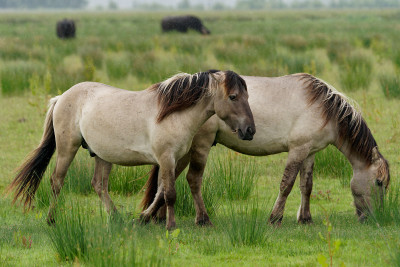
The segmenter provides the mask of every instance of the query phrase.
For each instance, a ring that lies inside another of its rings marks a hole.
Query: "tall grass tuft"
[[[108,220],[101,211],[99,215],[88,209],[83,205],[71,201],[64,209],[56,213],[56,224],[52,227],[46,228],[48,234],[59,261],[81,262],[91,266],[166,266],[168,259],[154,242],[149,243],[146,239],[142,239],[143,244],[140,249],[137,245],[137,237],[133,228],[122,221],[116,222]]]
[[[91,217],[89,214],[85,214],[81,206],[74,203],[74,204],[67,206],[63,209],[58,210],[55,217],[56,223],[53,227],[46,229],[54,249],[57,253],[57,257],[62,261],[72,261],[76,259],[85,260],[88,256],[88,251],[90,244],[90,236],[89,229],[93,229]]]
[[[378,197],[373,198],[372,205],[372,211],[370,215],[373,222],[377,224],[382,226],[387,225],[393,225],[400,226],[400,186],[391,186],[386,193],[386,195],[381,199]]]
[[[211,165],[212,173],[208,173],[215,179],[217,187],[216,189],[220,196],[230,200],[244,200],[248,198],[254,188],[256,181],[256,164],[254,158],[248,157],[241,155],[236,155],[235,152],[229,151],[218,156]]]
[[[175,204],[175,211],[177,215],[182,216],[195,216],[194,201],[191,192],[191,190],[185,177],[187,173],[183,173],[177,180],[175,186],[177,194],[177,198]],[[218,188],[217,181],[208,175],[204,175],[203,180],[202,186],[201,188],[203,200],[208,214],[211,215],[215,213],[219,206],[218,202],[219,198],[218,193]]]
[[[2,94],[5,95],[18,94],[22,93],[29,88],[30,83],[29,82],[30,78],[35,74],[40,76],[44,74],[45,70],[44,64],[34,61],[11,61],[13,62],[8,62],[2,66],[0,73],[0,79]]]
[[[324,178],[329,177],[333,177],[339,179],[342,186],[345,187],[349,186],[352,175],[352,168],[350,164],[346,158],[339,150],[332,146],[328,146],[326,149],[322,150],[316,154],[315,159],[314,172],[315,176]]]
[[[67,192],[87,195],[93,191],[92,187],[91,182],[94,172],[94,160],[87,157],[76,157],[69,168],[65,180],[65,184],[62,190],[66,190]]]
[[[379,80],[382,90],[386,98],[390,99],[393,98],[400,98],[400,81],[399,74],[389,74],[388,73],[380,75]]]
[[[395,244],[391,250],[390,252],[392,266],[400,266],[400,244]]]
[[[129,53],[115,53],[108,55],[105,60],[106,66],[107,75],[108,75],[110,79],[119,80],[125,78],[130,72],[132,67],[131,66],[131,57]]]
[[[328,56],[331,61],[336,62],[342,64],[346,59],[351,52],[353,48],[351,44],[350,45],[349,40],[345,40],[333,39],[327,46],[327,52]]]
[[[350,54],[344,61],[341,67],[340,77],[342,86],[345,90],[350,91],[355,91],[359,89],[369,89],[372,80],[373,58],[370,52],[363,50],[353,50]]]
[[[151,167],[149,166],[142,166],[128,167],[118,166],[114,165],[112,170],[110,174],[109,183],[109,190],[112,192],[125,195],[129,195],[137,193],[142,189],[145,184]]]
[[[228,206],[226,213],[227,217],[227,221],[223,224],[225,225],[224,230],[230,241],[233,246],[264,246],[268,238],[268,235],[272,229],[267,222],[269,213],[264,209],[260,210],[257,201],[253,200],[233,206],[233,205]]]

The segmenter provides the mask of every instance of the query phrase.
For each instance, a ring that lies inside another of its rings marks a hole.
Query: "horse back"
[[[98,83],[88,82],[84,82],[74,86],[61,95],[55,107],[53,115],[56,138],[63,142],[63,140],[71,140],[71,145],[79,146],[83,143],[89,147],[92,152],[107,161],[123,165],[153,163],[150,132],[155,122],[155,118],[157,114],[157,108],[156,100],[151,91],[147,90],[139,92],[134,92],[121,89]]]
[[[309,143],[313,150],[317,151],[323,148],[337,138],[335,126],[332,122],[325,125],[319,102],[309,106],[308,100],[307,89],[304,83],[295,75],[287,75],[287,76],[268,78],[270,77],[262,77],[242,76],[246,82],[249,94],[249,103],[252,109],[253,115],[257,130],[253,140],[249,142],[235,139],[235,135],[231,131],[221,120],[219,123],[217,137],[217,142],[237,151],[242,153],[261,156],[290,151],[291,148]]]

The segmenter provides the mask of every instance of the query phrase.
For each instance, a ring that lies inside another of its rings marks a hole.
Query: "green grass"
[[[370,86],[372,79],[373,63],[373,59],[369,51],[361,50],[353,50],[344,61],[341,67],[341,72],[340,74],[342,87],[346,90],[349,91],[361,89],[367,90]]]
[[[121,214],[120,221],[108,216],[90,183],[95,161],[83,150],[79,152],[70,169],[58,202],[58,225],[50,228],[45,222],[50,196],[50,175],[54,166],[53,161],[40,186],[33,211],[25,213],[20,206],[11,206],[11,197],[1,194],[0,199],[0,266],[72,266],[128,266],[132,265],[177,266],[289,266],[318,266],[318,255],[328,255],[328,244],[319,237],[327,233],[325,209],[332,224],[332,240],[341,240],[342,245],[333,258],[334,265],[359,266],[376,266],[399,265],[400,260],[399,204],[399,156],[400,134],[398,128],[399,99],[395,97],[396,87],[395,76],[399,63],[398,42],[399,10],[342,11],[208,12],[198,14],[212,33],[209,37],[192,32],[185,35],[176,33],[162,34],[159,23],[165,13],[4,13],[0,19],[0,86],[0,193],[12,180],[15,169],[39,142],[48,98],[64,91],[74,84],[86,80],[93,80],[131,90],[141,90],[180,71],[193,72],[209,69],[230,69],[246,75],[272,76],[307,71],[322,78],[358,102],[383,155],[390,161],[391,183],[383,209],[377,210],[367,223],[360,225],[355,215],[349,183],[352,173],[349,163],[335,147],[329,147],[316,155],[311,209],[314,225],[297,225],[296,216],[301,197],[297,180],[288,199],[281,227],[269,226],[267,219],[277,194],[285,165],[287,153],[265,157],[249,157],[232,152],[219,145],[212,149],[203,182],[202,194],[214,227],[195,227],[193,201],[185,177],[180,177],[176,184],[178,196],[176,205],[178,237],[167,239],[164,225],[150,224],[144,226],[136,224],[145,176],[150,167],[113,167],[109,183],[110,194]],[[53,27],[61,15],[79,20],[76,40],[57,40]],[[393,71],[387,80],[381,81],[382,70]]]
[[[397,74],[383,74],[379,77],[379,81],[383,92],[385,96],[389,99],[394,98],[400,98],[400,80],[398,72]]]

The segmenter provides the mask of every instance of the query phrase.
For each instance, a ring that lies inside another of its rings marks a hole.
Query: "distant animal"
[[[62,20],[57,22],[56,29],[57,36],[62,39],[74,38],[75,36],[76,29],[75,22],[72,20],[68,19],[64,19]]]
[[[239,75],[231,71],[216,71],[212,70],[191,75],[185,73],[176,75],[163,82],[155,84],[143,91],[137,92],[129,91],[94,82],[79,83],[62,94],[51,99],[45,121],[43,137],[39,145],[30,155],[26,162],[22,164],[14,180],[9,186],[9,190],[15,189],[14,202],[21,196],[25,205],[29,207],[55,149],[57,153],[56,166],[51,178],[51,184],[53,195],[47,219],[48,224],[54,223],[55,201],[61,190],[68,169],[80,146],[89,150],[90,154],[95,157],[95,169],[92,185],[110,214],[117,211],[108,193],[108,180],[112,164],[131,166],[147,164],[159,166],[161,186],[166,190],[156,196],[156,203],[161,199],[166,201],[168,212],[167,229],[175,227],[174,204],[176,199],[175,182],[175,171],[178,160],[188,153],[193,137],[201,126],[214,114],[228,125],[242,140],[251,140],[255,132],[253,117],[248,102],[248,96],[245,82]],[[151,215],[157,207],[153,205],[141,214],[142,222],[149,222]]]
[[[352,165],[353,173],[351,184],[356,213],[362,222],[370,211],[372,195],[377,192],[378,200],[382,198],[390,180],[389,165],[378,149],[376,141],[361,114],[352,106],[347,98],[323,81],[308,74],[297,74],[274,78],[242,76],[248,86],[249,100],[258,132],[250,143],[235,139],[231,130],[216,116],[211,117],[200,129],[194,138],[189,152],[179,162],[175,172],[176,178],[190,163],[186,178],[189,183],[195,204],[197,224],[211,224],[201,194],[201,183],[209,152],[213,144],[219,143],[240,153],[256,156],[263,156],[285,152],[289,152],[286,165],[280,185],[280,191],[270,217],[270,223],[278,223],[282,221],[286,200],[295,182],[298,172],[300,172],[301,203],[297,216],[298,223],[308,223],[312,222],[310,210],[310,199],[313,183],[313,170],[315,153],[323,149],[330,144],[334,145],[345,155]],[[160,167],[156,166],[152,171],[147,183],[147,188],[142,203],[144,209],[152,203],[157,190],[157,175]],[[152,215],[161,221],[165,218],[165,210],[162,203],[158,203],[160,210]],[[158,187],[159,191],[163,189]]]
[[[202,23],[200,19],[194,16],[188,15],[186,16],[174,16],[164,17],[161,22],[162,31],[165,32],[172,31],[176,30],[176,31],[185,33],[189,30],[187,29],[192,29],[201,33],[204,35],[206,35],[210,34],[210,32]]]

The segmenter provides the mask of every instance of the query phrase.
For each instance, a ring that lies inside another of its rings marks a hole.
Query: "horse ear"
[[[210,72],[210,74],[213,80],[217,82],[217,83],[221,83],[223,80],[221,73],[222,72],[216,72],[214,73]]]
[[[378,149],[378,147],[374,147],[372,150],[372,162],[376,162],[380,157]]]

